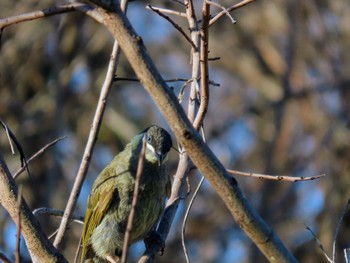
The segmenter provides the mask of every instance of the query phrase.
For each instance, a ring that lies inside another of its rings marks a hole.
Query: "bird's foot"
[[[146,248],[148,248],[152,245],[154,244],[157,246],[158,250],[160,253],[160,255],[162,255],[164,254],[165,246],[165,241],[162,237],[157,231],[153,230],[149,235],[145,237],[144,241]]]

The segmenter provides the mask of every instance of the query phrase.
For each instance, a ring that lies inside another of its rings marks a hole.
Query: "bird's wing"
[[[82,250],[82,254],[81,258],[83,263],[88,252],[89,246],[89,240],[94,230],[101,222],[103,218],[110,206],[112,201],[116,202],[116,197],[118,193],[116,193],[117,189],[113,187],[112,183],[110,187],[93,187],[92,191],[88,199],[87,209],[86,211],[82,236],[82,243],[83,245]],[[107,169],[103,170],[101,175],[99,177],[104,178],[108,177],[104,174],[113,172],[113,169]]]

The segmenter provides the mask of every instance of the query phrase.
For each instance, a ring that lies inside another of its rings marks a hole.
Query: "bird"
[[[137,135],[126,145],[124,150],[114,157],[110,164],[105,167],[95,180],[88,198],[81,240],[81,263],[86,262],[118,262],[122,253],[124,239],[126,227],[132,203],[135,180],[138,166],[138,162],[144,139],[146,144],[146,149],[144,157],[144,162],[140,182],[138,201],[135,214],[131,236],[130,244],[134,243],[140,240],[147,238],[154,230],[164,210],[166,199],[170,195],[171,184],[170,177],[166,175],[164,163],[169,152],[172,147],[172,140],[170,134],[164,129],[158,126],[154,125],[147,128]]]

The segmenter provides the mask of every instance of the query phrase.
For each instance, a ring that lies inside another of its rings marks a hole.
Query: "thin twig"
[[[64,137],[60,137],[51,142],[47,144],[38,151],[27,160],[28,165],[31,161],[40,156],[50,147],[54,145],[58,142],[68,137],[66,136],[62,136]],[[25,167],[21,167],[21,168],[17,170],[17,171],[13,176],[14,180],[15,179],[25,170]]]
[[[189,214],[195,199],[196,198],[201,187],[205,179],[205,178],[202,174],[202,177],[191,199],[187,208],[184,218],[182,226],[182,235],[181,233],[182,244],[185,256],[187,263],[189,263],[190,262],[185,242],[185,230]],[[201,128],[203,141],[206,142],[206,138],[205,133],[203,125]]]
[[[133,227],[134,218],[136,213],[136,210],[139,198],[139,193],[141,178],[144,166],[144,162],[146,150],[146,143],[145,136],[143,136],[142,141],[142,146],[138,161],[136,176],[134,186],[133,196],[132,200],[131,209],[128,218],[127,225],[125,233],[123,248],[121,260],[121,263],[127,263],[129,244],[130,244]]]
[[[54,242],[55,247],[59,248],[61,244],[63,239],[71,216],[75,208],[80,192],[82,185],[87,173],[90,163],[90,162],[101,124],[107,101],[109,93],[111,89],[117,65],[118,60],[119,46],[116,40],[115,41],[111,55],[105,80],[102,87],[99,100],[97,106],[92,125],[89,135],[88,141],[85,149],[80,167],[75,181],[63,216],[61,222],[59,229]]]
[[[12,262],[6,255],[1,252],[0,253],[0,261],[4,262],[5,263],[12,263]]]
[[[27,13],[22,14],[0,19],[0,28],[1,30],[5,28],[6,27],[16,24],[41,18],[55,15],[74,11],[78,10],[86,13],[91,12],[94,8],[88,5],[80,3],[72,3],[70,4],[57,6]]]
[[[30,171],[29,169],[27,160],[24,153],[23,149],[21,145],[14,134],[11,130],[6,124],[7,123],[3,122],[0,118],[0,123],[3,127],[7,135],[11,149],[13,155],[14,153],[14,148],[12,144],[12,140],[15,143],[16,147],[20,154],[21,166],[21,167],[25,167],[26,171],[27,170],[29,177],[31,177]]]
[[[187,263],[189,263],[190,262],[186,246],[185,241],[185,231],[188,218],[189,214],[190,211],[194,202],[195,198],[197,195],[206,177],[202,176],[200,181],[190,201],[185,213],[183,222],[182,226],[182,230],[181,235],[182,245]]]
[[[209,4],[215,6],[223,10],[221,11],[225,13],[224,14],[228,17],[229,17],[229,18],[234,25],[236,22],[236,21],[231,15],[229,12],[229,10],[223,6],[219,4],[209,0],[204,0]]]
[[[201,89],[200,94],[200,103],[197,115],[193,123],[194,129],[199,130],[202,124],[207,112],[209,103],[209,73],[208,64],[209,42],[209,31],[210,9],[210,5],[206,0],[203,1],[202,14],[202,22],[200,32],[201,41],[200,44],[200,75],[201,73],[200,82]]]
[[[17,223],[16,240],[15,261],[16,263],[20,263],[21,262],[20,257],[20,248],[21,230],[21,214],[22,208],[21,210],[22,204],[22,185],[20,185],[18,189],[17,204]]]
[[[309,227],[305,225],[306,229],[309,230],[312,235],[318,244],[325,257],[326,257],[328,262],[331,263],[335,263],[327,254],[322,244],[315,234],[314,233]]]
[[[198,81],[195,79],[188,79],[182,86],[180,89],[178,97],[178,100],[181,105],[182,102],[184,97],[184,93],[185,89],[189,83],[193,82],[197,83],[196,84],[198,88]]]
[[[350,261],[350,248],[346,248],[342,251],[344,251],[344,255],[346,263],[349,263]]]
[[[244,6],[253,2],[255,2],[255,0],[242,0],[242,1],[234,5],[227,9],[222,11],[217,14],[211,19],[209,23],[209,27],[213,25],[215,23],[221,18],[227,14],[227,12],[231,12],[232,11],[240,8]]]
[[[350,204],[350,198],[349,198],[344,208],[343,209],[342,213],[337,224],[336,229],[333,240],[333,260],[335,263],[336,257],[336,243],[340,228],[342,222],[346,212]]]
[[[64,213],[64,211],[51,208],[43,207],[34,209],[33,214],[37,217],[42,215],[46,215],[58,217],[62,217]],[[72,221],[77,223],[84,224],[84,218],[85,217],[81,216],[72,215],[70,218]]]
[[[158,7],[154,7],[154,6],[151,8],[148,4],[147,7],[148,9],[152,9],[153,8],[153,12],[155,10],[157,10],[162,13],[168,13],[166,14],[176,15],[181,17],[185,17],[185,18],[187,17],[186,13],[181,12],[169,9],[162,8]]]
[[[165,15],[161,12],[156,9],[154,9],[151,5],[147,5],[151,10],[157,13],[157,14],[165,19],[171,23],[185,38],[191,45],[194,49],[198,49],[194,42],[191,39],[178,24],[174,22],[171,18]]]
[[[290,176],[282,175],[270,175],[254,173],[250,173],[238,171],[236,170],[226,169],[228,173],[235,175],[250,177],[254,177],[254,178],[271,180],[284,181],[296,182],[299,181],[308,181],[318,179],[323,177],[327,175],[326,174],[322,174],[314,176],[306,177],[299,176],[299,177]]]

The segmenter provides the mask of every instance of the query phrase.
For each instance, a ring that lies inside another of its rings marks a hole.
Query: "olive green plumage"
[[[82,245],[81,262],[88,260],[95,262],[101,262],[116,261],[117,257],[114,255],[120,256],[123,245],[125,231],[133,197],[134,184],[140,152],[141,152],[143,137],[146,141],[147,147],[141,180],[138,200],[131,238],[131,243],[135,242],[142,239],[153,230],[159,219],[163,211],[166,198],[170,191],[170,181],[168,176],[166,176],[163,162],[172,145],[171,137],[165,130],[157,126],[151,126],[138,135],[134,137],[130,143],[112,161],[101,173],[96,179],[92,187],[88,200],[82,237]],[[105,260],[110,258],[114,260]]]

